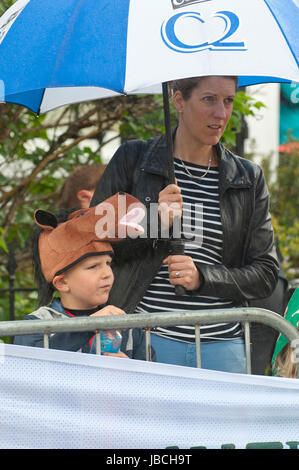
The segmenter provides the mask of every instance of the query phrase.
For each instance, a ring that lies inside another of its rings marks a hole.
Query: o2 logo
[[[188,3],[188,5],[198,3],[203,3],[212,0],[170,0],[172,1],[172,5],[174,9],[180,8],[186,6]]]
[[[219,11],[209,18],[203,19],[201,14],[197,12],[186,12],[176,13],[163,23],[161,29],[161,35],[163,40],[167,47],[177,52],[186,53],[193,53],[208,49],[212,51],[246,51],[245,42],[233,42],[231,38],[238,30],[240,23],[238,16],[234,13],[229,11]],[[209,36],[214,29],[214,38],[195,44],[189,44],[187,39],[191,24],[190,19],[197,21],[198,32],[197,37],[201,37],[207,32],[210,24]],[[224,32],[223,29],[223,21],[224,23]]]

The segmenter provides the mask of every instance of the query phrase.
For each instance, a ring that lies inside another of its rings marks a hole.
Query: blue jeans
[[[227,372],[242,373],[246,373],[246,360],[244,339],[234,339],[223,341],[214,341],[201,343],[201,356],[202,368],[207,369]],[[157,362],[192,367],[196,367],[196,348],[195,343],[186,343],[162,337],[155,334],[151,334],[151,343],[156,352],[157,358]]]

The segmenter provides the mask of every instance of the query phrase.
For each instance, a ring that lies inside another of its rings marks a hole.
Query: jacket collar
[[[216,150],[219,161],[219,187],[220,195],[222,195],[226,189],[231,188],[248,188],[252,186],[252,177],[250,174],[250,168],[252,168],[251,164],[245,159],[237,156],[228,150],[220,142],[216,146]]]
[[[252,185],[252,181],[250,177],[248,168],[243,158],[238,157],[228,150],[220,142],[215,146],[220,165],[219,163],[220,181],[220,193],[222,193],[229,187],[249,187]],[[168,181],[169,181],[167,155],[167,148],[166,135],[161,136],[150,139],[148,148],[146,150],[142,164],[143,169],[146,172],[163,176]],[[174,128],[172,132],[173,140],[177,128]]]
[[[61,302],[61,299],[56,297],[55,297],[50,304],[49,307],[50,308],[60,313],[62,313],[67,316],[69,316],[66,312]],[[105,304],[102,305],[96,308],[99,309],[103,308],[107,305]]]
[[[61,313],[65,314],[65,312],[63,306],[62,306],[60,298],[54,297],[54,298],[49,306],[50,308],[55,310]]]

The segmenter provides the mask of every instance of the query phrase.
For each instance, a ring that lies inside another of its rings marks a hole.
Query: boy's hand
[[[108,305],[94,313],[90,315],[90,317],[95,316],[106,316],[119,315],[123,315],[127,313],[123,311],[123,310],[117,307],[112,305]]]
[[[109,305],[92,314],[89,316],[104,316],[123,315],[127,313],[123,311],[123,310],[117,307],[112,305]],[[117,352],[119,353],[111,353],[103,352],[100,354],[104,355],[117,357],[124,358],[129,358],[126,354],[121,351]]]

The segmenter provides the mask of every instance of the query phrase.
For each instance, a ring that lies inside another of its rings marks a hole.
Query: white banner
[[[152,449],[205,447],[209,449],[232,448],[299,448],[299,380],[225,373],[183,367],[93,355],[1,344],[0,369],[0,448],[79,449]]]

